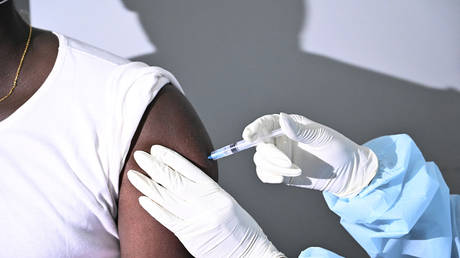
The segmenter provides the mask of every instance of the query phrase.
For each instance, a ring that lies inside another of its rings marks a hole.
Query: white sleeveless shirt
[[[116,257],[120,256],[116,220],[119,183],[119,176],[134,134],[145,109],[162,87],[169,82],[181,88],[170,73],[158,67],[151,67],[139,62],[131,62],[62,35],[56,34],[59,39],[59,48],[56,62],[45,82],[29,100],[0,124],[0,257]]]

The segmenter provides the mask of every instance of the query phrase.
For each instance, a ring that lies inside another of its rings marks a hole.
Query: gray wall
[[[155,54],[133,58],[154,65],[162,66],[174,73],[182,84],[189,99],[198,111],[216,147],[230,143],[240,138],[245,125],[261,115],[280,111],[303,114],[312,119],[330,126],[360,143],[385,134],[407,133],[415,139],[427,159],[437,161],[452,191],[458,193],[460,162],[460,93],[453,90],[440,91],[407,82],[300,51],[297,40],[299,31],[305,17],[303,1],[251,0],[214,1],[210,0],[166,0],[162,1],[124,0],[127,9],[137,12],[149,37],[158,49]],[[219,161],[220,173],[220,182],[255,218],[277,247],[291,257],[297,256],[300,251],[310,246],[322,246],[349,257],[365,257],[365,253],[340,225],[338,217],[329,211],[319,192],[302,189],[290,188],[279,185],[265,185],[259,182],[255,174],[252,159],[252,150]],[[17,1],[18,6],[27,1]]]

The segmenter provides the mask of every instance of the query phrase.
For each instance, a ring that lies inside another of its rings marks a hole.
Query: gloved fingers
[[[273,174],[272,172],[264,170],[264,169],[257,167],[256,168],[256,173],[259,179],[264,183],[268,183],[273,184],[282,183],[284,178],[283,176],[277,174]]]
[[[172,195],[172,193],[154,181],[142,174],[134,170],[130,170],[127,174],[129,180],[134,187],[138,189],[141,193],[145,195],[160,205],[169,209],[167,210],[175,211],[174,207],[176,207],[178,202],[182,202],[183,201]]]
[[[285,113],[280,113],[280,118],[279,120],[280,126],[284,134],[291,139],[295,141],[301,141],[305,135],[311,133],[307,130],[306,132],[305,124],[300,122],[302,122],[302,116],[296,115],[289,115]]]
[[[260,143],[257,147],[256,152],[254,156],[254,162],[257,168],[263,169],[265,171],[269,171],[273,174],[290,177],[298,176],[303,172],[297,165],[293,164],[289,157],[287,156],[273,144],[269,143]]]
[[[141,196],[138,200],[140,205],[145,210],[154,218],[164,226],[169,229],[169,230],[174,231],[174,229],[177,225],[182,219],[178,217],[164,208],[160,205],[149,198],[145,196]]]
[[[154,158],[165,164],[186,178],[194,182],[199,183],[209,182],[210,184],[215,182],[201,170],[188,160],[178,153],[170,149],[160,145],[153,145],[151,148],[151,153]]]
[[[277,166],[281,167],[285,167],[288,168],[292,166],[292,163],[289,157],[278,148],[278,147],[271,143],[259,143],[256,148],[256,153],[260,156],[266,159]]]
[[[289,114],[282,112],[280,114],[280,119],[282,115],[283,116],[288,116],[297,123],[299,124],[306,125],[313,123],[317,123],[304,116],[297,114]]]
[[[281,112],[279,122],[283,132],[286,136],[295,141],[300,142],[318,147],[327,143],[331,141],[333,137],[330,133],[331,129],[325,126],[310,120],[309,119],[299,115],[289,115]]]
[[[269,134],[274,130],[280,128],[279,121],[279,115],[277,114],[273,114],[271,115],[265,115],[257,119],[245,127],[242,134],[243,140],[251,142],[256,140],[259,138]]]
[[[179,195],[187,189],[190,184],[193,184],[193,182],[176,171],[171,168],[166,164],[147,153],[142,151],[137,151],[134,153],[134,157],[137,163],[151,178],[153,180],[160,184],[164,187],[173,192]]]

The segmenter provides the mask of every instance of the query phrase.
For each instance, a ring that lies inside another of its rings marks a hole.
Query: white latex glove
[[[378,167],[378,160],[373,151],[366,147],[357,144],[338,132],[328,127],[310,120],[300,115],[289,115],[282,113],[280,114],[266,115],[257,119],[246,127],[243,132],[243,138],[247,141],[253,141],[268,134],[273,130],[281,128],[284,135],[270,139],[262,143],[258,144],[254,158],[257,174],[260,180],[265,183],[283,183],[294,186],[330,192],[340,197],[352,198],[368,185],[375,175]]]
[[[131,183],[146,196],[139,197],[140,204],[150,215],[175,234],[191,254],[197,257],[286,257],[278,251],[268,239],[254,219],[221,187],[197,167],[174,151],[159,145],[153,145],[150,154],[140,151],[135,151],[134,158],[138,164],[151,178],[145,176],[138,172],[132,170],[128,172],[128,177]]]

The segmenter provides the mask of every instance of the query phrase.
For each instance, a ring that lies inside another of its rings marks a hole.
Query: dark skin
[[[35,93],[45,80],[52,68],[56,59],[58,46],[58,40],[55,35],[50,32],[37,29],[33,29],[30,45],[22,67],[18,82],[13,94],[2,102],[0,102],[0,121],[5,119],[21,106]],[[14,80],[21,56],[24,50],[29,31],[29,27],[19,16],[15,10],[11,1],[8,1],[0,6],[0,97],[5,96],[11,88]]]
[[[193,108],[181,93],[171,84],[162,89],[154,102],[150,104],[145,114],[134,139],[132,149],[149,151],[152,144],[160,144],[176,151],[186,157],[217,181],[217,163],[209,161],[206,154],[212,150],[212,146],[205,130]],[[122,175],[123,179],[120,192],[118,225],[121,244],[121,253],[123,257],[187,257],[191,256],[173,234],[153,219],[149,214],[144,211],[138,203],[138,197],[142,195],[135,189],[127,179],[126,174],[128,170],[133,169],[137,171],[142,171],[135,162],[131,150]]]
[[[132,140],[127,159],[120,175],[120,190],[118,208],[118,224],[121,252],[122,257],[187,257],[191,256],[176,237],[148,214],[138,203],[141,193],[131,185],[126,176],[128,170],[132,169],[142,172],[135,162],[133,156],[134,150],[142,150],[148,153],[152,144],[160,144],[175,150],[187,158],[217,181],[217,163],[207,159],[207,155],[212,149],[212,145],[204,127],[191,105],[175,86],[169,84],[165,86],[147,108]],[[41,86],[52,69],[56,59],[59,42],[53,33],[33,28],[32,40],[14,93],[0,104],[0,122],[12,114],[32,96]],[[15,10],[12,1],[8,1],[0,6],[0,97],[6,95],[10,89],[28,36],[28,26],[19,16]]]

